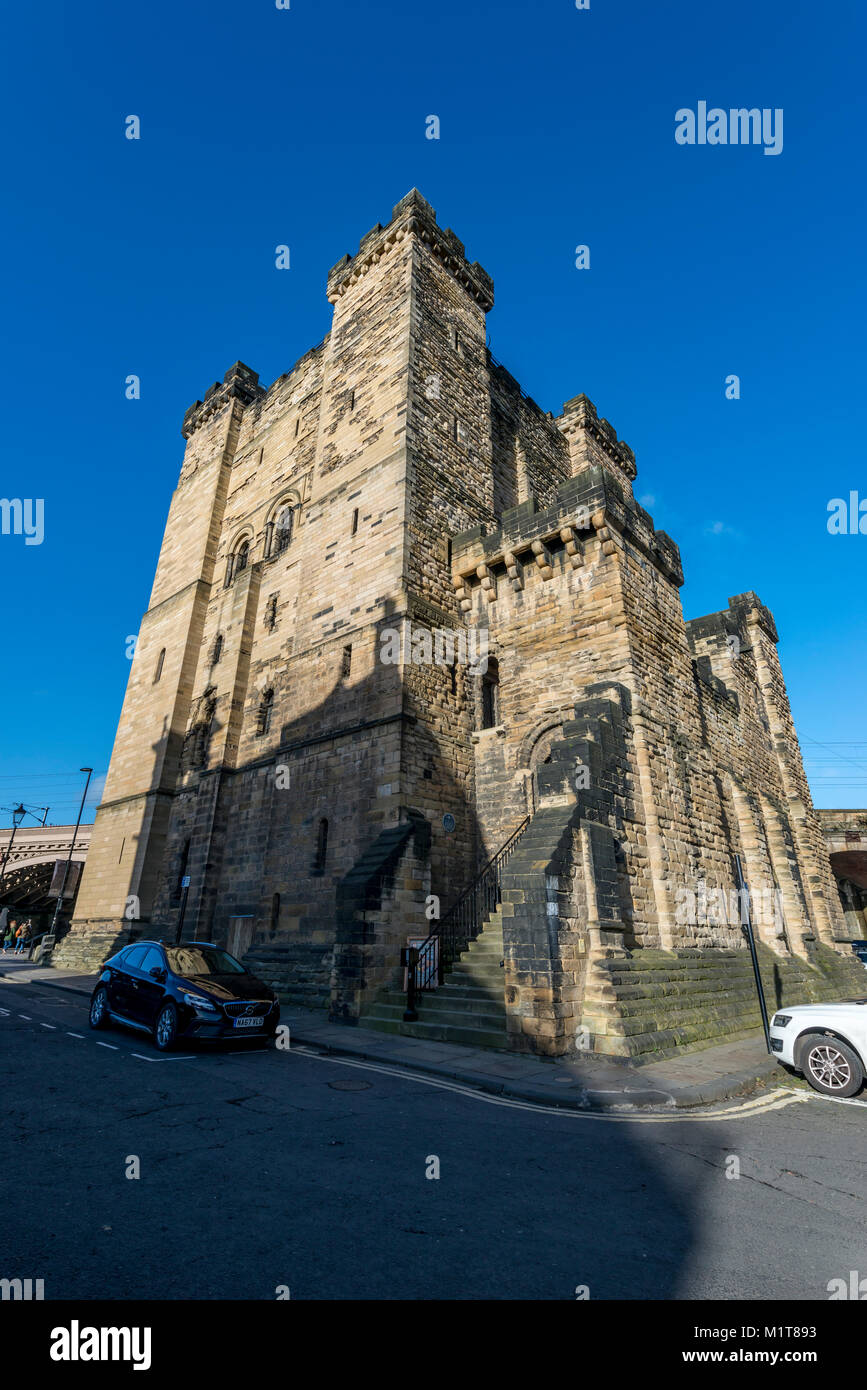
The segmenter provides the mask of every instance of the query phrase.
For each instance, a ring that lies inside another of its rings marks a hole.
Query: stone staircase
[[[591,968],[585,990],[582,1024],[590,1032],[592,1052],[649,1061],[731,1040],[762,1028],[749,950],[669,951],[642,949],[628,958],[602,959]],[[867,974],[863,966],[826,946],[816,944],[810,965],[798,956],[779,956],[763,945],[757,946],[769,1017],[782,1006],[867,995]]]
[[[502,916],[499,909],[489,915],[480,934],[462,953],[440,987],[417,994],[418,1021],[403,1022],[406,999],[405,992],[392,988],[384,989],[373,1002],[363,1009],[359,1021],[360,1026],[422,1039],[500,1049],[507,1047],[504,989]]]

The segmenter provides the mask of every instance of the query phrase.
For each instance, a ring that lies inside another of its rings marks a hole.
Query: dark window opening
[[[328,830],[328,820],[323,818],[319,822],[317,833],[317,843],[312,873],[319,875],[324,874],[327,852]]]
[[[300,423],[300,417],[296,418],[295,431],[295,437],[297,437],[299,433]]]
[[[276,932],[279,924],[280,908],[280,893],[275,893],[272,897],[270,919],[270,930],[272,934]]]
[[[354,410],[356,401],[356,394],[355,390],[351,390],[349,397],[349,410],[352,411]]]
[[[357,534],[358,527],[359,509],[355,508],[353,511],[352,518],[351,533],[353,536]]]
[[[241,574],[247,567],[249,559],[249,542],[245,539],[238,548],[235,554],[232,569],[232,579]]]
[[[262,736],[268,733],[270,728],[273,708],[274,696],[273,690],[267,690],[262,697],[259,707],[257,722],[257,736]]]
[[[487,669],[482,678],[482,728],[486,729],[496,727],[500,721],[499,672],[496,660],[489,660]]]
[[[352,644],[344,646],[342,654],[341,671],[341,676],[343,679],[348,678],[351,672],[352,654]]]
[[[156,665],[153,679],[153,683],[157,683],[161,678],[166,652],[166,648],[162,648],[159,654]]]
[[[274,528],[273,549],[273,554],[278,555],[285,551],[291,542],[294,526],[294,509],[287,507],[282,509],[278,517]]]
[[[277,608],[278,596],[274,594],[269,597],[266,608],[264,621],[266,627],[269,631],[273,631],[276,627],[277,623]]]
[[[223,643],[223,634],[217,634],[214,644],[212,653],[211,662],[212,665],[218,664],[221,658]]]

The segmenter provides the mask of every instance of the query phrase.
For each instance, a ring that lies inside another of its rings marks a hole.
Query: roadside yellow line
[[[288,1056],[293,1052],[315,1060],[376,1072],[461,1095],[491,1105],[566,1118],[621,1123],[650,1123],[717,1122],[778,1110],[803,1099],[800,1094],[779,1087],[766,1096],[752,1099],[724,1110],[707,1113],[688,1111],[649,1114],[638,1110],[626,1114],[562,1108],[490,1094],[466,1085],[382,1064],[319,1053],[300,1046],[286,1051]]]

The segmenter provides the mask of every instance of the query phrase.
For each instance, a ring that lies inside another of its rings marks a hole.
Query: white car
[[[867,1074],[867,998],[847,1001],[794,1006],[780,1010],[772,1017],[770,1028],[772,1053],[783,1063],[802,1073],[812,1088],[825,1095],[846,1098],[854,1095],[861,1087]]]

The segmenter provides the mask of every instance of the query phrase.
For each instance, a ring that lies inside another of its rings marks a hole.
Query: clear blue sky
[[[282,12],[269,0],[62,4],[49,0],[5,11],[2,95],[4,110],[4,496],[45,499],[45,541],[0,535],[4,643],[0,705],[0,804],[51,804],[51,822],[74,820],[82,763],[106,771],[129,668],[124,651],[145,607],[182,450],[183,411],[239,357],[268,385],[329,330],[326,271],[414,185],[495,279],[497,303],[488,320],[493,350],[546,410],[583,391],[637,452],[639,497],[683,549],[686,617],[722,608],[729,596],[753,588],[777,616],[784,667],[818,805],[867,805],[864,619],[867,536],[829,536],[828,499],[867,489],[864,443],[864,19],[857,1],[741,0],[715,7],[688,0],[592,0],[589,12],[566,0],[515,3],[295,0]],[[675,110],[698,104],[784,109],[784,150],[675,144]],[[274,247],[290,245],[292,270],[275,270]],[[591,246],[590,271],[574,268],[575,245]],[[141,400],[125,400],[125,377],[141,376]],[[124,139],[127,115],[141,117],[141,140]],[[724,399],[728,374],[741,377],[741,400]],[[427,115],[440,116],[441,140],[425,139]]]

